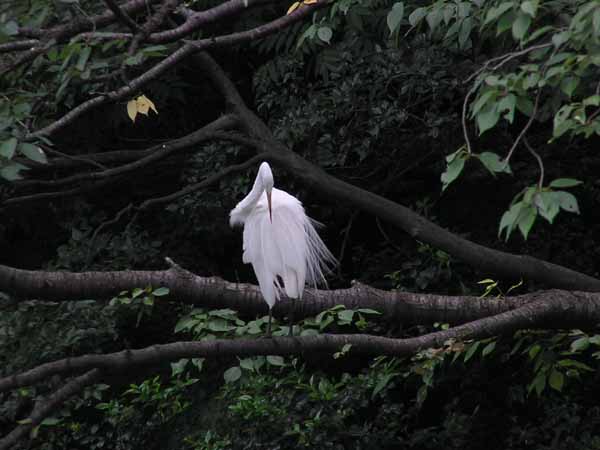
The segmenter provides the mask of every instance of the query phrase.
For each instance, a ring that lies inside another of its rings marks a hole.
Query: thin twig
[[[529,143],[527,137],[523,137],[523,142],[526,147],[530,153],[534,156],[538,163],[540,170],[540,175],[538,183],[538,186],[540,190],[542,189],[544,180],[544,165],[542,160],[538,153],[537,153]]]
[[[515,150],[520,142],[523,138],[535,119],[537,113],[540,95],[541,95],[541,89],[538,89],[536,96],[533,110],[530,118],[517,137],[504,160],[504,167],[508,164]]]

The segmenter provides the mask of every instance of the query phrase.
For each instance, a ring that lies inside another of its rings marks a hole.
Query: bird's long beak
[[[271,192],[266,192],[268,204],[269,215],[271,223],[272,223],[272,205],[271,196]]]

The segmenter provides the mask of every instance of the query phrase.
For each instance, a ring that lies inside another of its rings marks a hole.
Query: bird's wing
[[[288,296],[294,298],[301,298],[306,276],[306,240],[303,224],[304,211],[299,201],[285,192],[273,188],[272,199],[273,204],[272,213],[272,223],[269,217],[265,202],[261,199],[256,208],[246,221],[244,229],[244,245],[243,262],[253,264],[257,278],[264,277],[264,284],[269,284],[268,295],[270,295],[271,285],[276,286],[275,299],[279,297],[277,290],[283,286]],[[263,286],[259,278],[262,290]],[[268,303],[270,299],[265,298]]]

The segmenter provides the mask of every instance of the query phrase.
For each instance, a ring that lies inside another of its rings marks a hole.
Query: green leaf
[[[553,369],[549,377],[548,382],[549,386],[557,391],[561,392],[564,384],[564,375],[560,372],[554,369]]]
[[[555,33],[552,38],[552,42],[557,49],[561,46],[571,38],[571,33],[568,31],[561,31],[563,32]]]
[[[531,23],[531,17],[528,15],[523,13],[519,13],[516,19],[512,25],[512,31],[513,37],[517,40],[521,40],[525,35]]]
[[[153,295],[158,297],[167,295],[170,293],[170,289],[166,287],[161,287],[153,291]]]
[[[540,396],[545,388],[546,384],[546,377],[545,373],[540,372],[535,378],[531,385],[530,386],[529,391],[531,391],[531,389],[535,389],[536,392],[538,396]]]
[[[401,2],[399,2],[394,4],[387,16],[387,24],[391,34],[393,34],[399,26],[403,18],[404,14],[404,4]]]
[[[579,84],[580,80],[578,77],[574,77],[568,76],[570,77],[565,77],[561,82],[560,88],[568,97],[572,97],[572,95],[575,90]]]
[[[415,9],[409,16],[409,21],[410,25],[414,27],[415,26],[427,15],[426,9],[423,7],[422,7]]]
[[[372,309],[366,308],[360,308],[355,311],[365,314],[379,315],[383,314],[382,313],[378,311]]]
[[[505,240],[507,240],[517,224],[517,219],[521,211],[524,206],[524,202],[519,202],[512,205],[503,215],[500,222],[498,236],[500,237],[504,229],[506,229]]]
[[[338,313],[338,317],[343,321],[351,323],[354,315],[354,311],[352,310],[343,310]]]
[[[253,371],[255,370],[254,364],[254,360],[251,358],[245,358],[240,360],[240,367],[246,370]]]
[[[31,160],[38,162],[38,163],[47,164],[47,159],[45,153],[41,149],[41,148],[36,145],[29,143],[20,143],[18,146],[18,151],[25,156]]]
[[[556,191],[554,195],[558,204],[559,204],[560,208],[566,211],[578,214],[580,213],[577,200],[572,194],[565,191]]]
[[[538,2],[536,1],[531,1],[527,0],[529,1],[524,1],[521,5],[521,10],[532,18],[534,18],[536,15],[538,7]]]
[[[505,2],[497,7],[493,7],[489,9],[484,22],[484,26],[491,22],[496,20],[506,12],[514,7],[514,2]]]
[[[444,191],[452,182],[458,178],[464,167],[465,161],[464,155],[461,150],[460,153],[455,156],[448,164],[445,172],[441,176],[441,180],[443,184],[442,191]]]
[[[283,367],[286,365],[283,357],[275,355],[267,355],[266,359],[268,363],[274,366],[278,366]]]
[[[537,209],[533,206],[529,206],[526,208],[521,210],[519,217],[518,226],[525,240],[526,240],[531,229],[534,223],[537,216]]]
[[[229,324],[225,319],[218,318],[211,320],[208,324],[208,329],[212,331],[219,332],[225,332],[233,330],[237,327],[234,326]]]
[[[498,95],[498,91],[495,89],[490,89],[480,95],[474,103],[472,108],[471,117],[475,117],[481,109],[484,106],[489,102],[487,101],[493,100]]]
[[[481,342],[479,341],[474,341],[470,346],[465,355],[464,360],[465,363],[469,361],[475,353],[479,346]]]
[[[572,367],[583,370],[592,372],[596,371],[593,368],[579,361],[571,359],[564,359],[558,361],[558,365],[562,367]]]
[[[19,163],[11,163],[6,166],[0,169],[0,176],[8,181],[12,181],[22,179],[20,172],[23,170],[27,170],[29,168]]]
[[[79,54],[79,56],[78,60],[76,64],[76,68],[80,71],[83,72],[85,68],[85,66],[88,60],[91,53],[91,47],[84,47]]]
[[[330,44],[330,41],[333,35],[332,29],[330,27],[324,26],[320,26],[317,32],[317,35],[321,41],[326,42],[324,43]]]
[[[571,351],[575,352],[582,351],[586,350],[589,346],[590,345],[589,338],[586,336],[579,338],[572,342],[570,347]]]
[[[14,21],[12,20],[7,22],[3,25],[1,30],[4,34],[8,36],[12,36],[17,34],[19,29],[18,24]]]
[[[233,366],[225,371],[223,376],[226,383],[231,383],[236,381],[241,377],[242,373],[242,372],[239,366]]]
[[[495,349],[496,343],[494,340],[486,345],[482,351],[482,357],[484,357],[491,353]]]
[[[17,139],[13,137],[12,137],[7,140],[1,143],[0,146],[0,155],[4,156],[5,158],[10,159],[14,156],[16,147],[17,147]]]
[[[578,185],[583,184],[583,182],[579,180],[567,178],[558,178],[560,179],[553,180],[550,184],[549,186],[553,188],[566,188],[573,187]]]
[[[476,156],[491,174],[495,176],[496,173],[503,173],[511,174],[512,172],[508,163],[500,159],[499,155],[495,153],[491,152],[484,152]]]
[[[458,37],[459,47],[464,48],[470,36],[472,30],[473,22],[471,17],[467,17],[462,21],[459,32]]]
[[[178,362],[172,363],[171,362],[172,376],[175,376],[183,372],[189,361],[189,359],[181,359]]]
[[[477,123],[479,130],[479,135],[482,135],[485,131],[494,127],[498,120],[500,115],[497,103],[492,104],[488,105],[479,112],[476,117]]]

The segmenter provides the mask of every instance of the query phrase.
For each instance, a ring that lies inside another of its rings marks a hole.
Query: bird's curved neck
[[[251,190],[247,196],[242,200],[238,206],[244,209],[252,209],[256,205],[264,191],[265,190],[261,179],[257,177]]]

